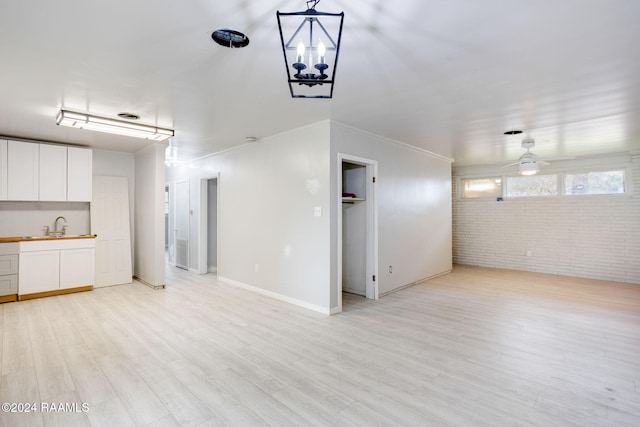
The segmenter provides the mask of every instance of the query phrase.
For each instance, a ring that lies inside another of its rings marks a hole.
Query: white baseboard
[[[241,288],[266,296],[311,310],[328,315],[333,314],[331,309],[323,307],[290,297],[273,292],[224,277],[218,276],[218,280],[225,283]]]
[[[209,267],[208,270],[209,273],[217,273],[217,267]]]
[[[435,278],[451,273],[452,270],[446,270],[446,271],[439,273],[433,275],[419,280],[396,288],[385,292],[380,294],[379,297],[387,296],[388,295],[399,291],[416,285]]]
[[[338,307],[337,306],[330,309],[330,313],[329,314],[331,315],[339,313],[340,313],[343,311]]]

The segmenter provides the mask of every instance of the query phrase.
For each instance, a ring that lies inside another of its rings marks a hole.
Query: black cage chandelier
[[[277,10],[277,17],[291,96],[295,98],[332,98],[344,17],[344,12],[338,13],[331,13],[319,12],[314,9],[320,0],[309,0],[307,4],[307,11],[282,13]]]

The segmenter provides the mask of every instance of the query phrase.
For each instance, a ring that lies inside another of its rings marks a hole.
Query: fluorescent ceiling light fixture
[[[61,109],[56,118],[56,123],[60,125],[114,134],[129,136],[157,141],[161,141],[174,136],[174,130],[145,124],[133,123],[129,121],[103,117],[87,113],[82,113]]]

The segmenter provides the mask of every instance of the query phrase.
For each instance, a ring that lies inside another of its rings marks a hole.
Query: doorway
[[[189,262],[189,219],[190,215],[189,192],[189,181],[181,181],[175,183],[174,208],[174,213],[175,217],[174,222],[175,261],[175,266],[182,269],[188,270]]]
[[[338,210],[338,270],[337,291],[338,311],[342,311],[342,292],[359,295],[372,299],[378,299],[379,295],[377,277],[378,249],[377,211],[376,192],[377,161],[344,154],[338,154],[338,188],[341,206]]]
[[[199,206],[195,214],[196,219],[193,225],[195,232],[192,244],[196,245],[197,251],[197,262],[195,267],[190,270],[196,273],[201,274],[214,273],[218,272],[218,259],[219,247],[218,240],[219,220],[220,180],[218,175],[211,177],[201,178],[199,181]]]
[[[218,178],[212,178],[207,180],[207,211],[206,215],[207,229],[206,235],[207,235],[206,253],[207,253],[206,261],[207,273],[216,273],[218,264],[217,262],[218,254],[217,242],[218,228]]]

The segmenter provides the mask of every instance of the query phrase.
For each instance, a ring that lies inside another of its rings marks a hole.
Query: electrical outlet
[[[259,264],[255,264],[255,272],[259,272]]]
[[[393,273],[393,268],[390,264],[389,268],[389,272],[390,274]]]

